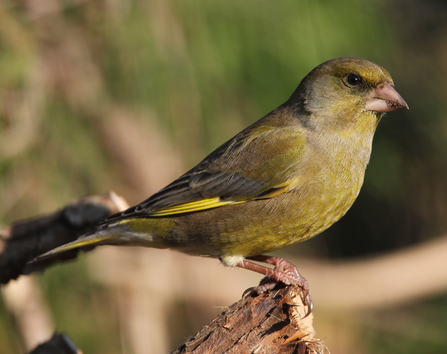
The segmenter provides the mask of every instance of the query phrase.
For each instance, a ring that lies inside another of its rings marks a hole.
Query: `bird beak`
[[[371,94],[366,101],[365,106],[365,110],[369,111],[373,111],[383,113],[404,108],[409,109],[408,105],[400,95],[390,84],[386,83],[381,83],[373,89]]]

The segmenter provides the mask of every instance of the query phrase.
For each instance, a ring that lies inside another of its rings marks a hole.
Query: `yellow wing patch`
[[[274,197],[281,194],[294,187],[296,181],[292,180],[284,183],[279,184],[265,193],[257,197],[239,200],[228,200],[224,201],[219,198],[221,197],[209,198],[197,201],[176,205],[157,210],[150,211],[148,214],[149,217],[165,217],[174,215],[194,212],[206,210],[221,207],[227,205],[235,205],[258,199],[265,199]]]
[[[214,198],[205,199],[197,201],[181,204],[150,212],[149,216],[154,217],[161,217],[173,215],[193,212],[220,207],[225,205],[234,204],[239,204],[245,202],[249,200],[235,201],[223,201],[218,197]]]

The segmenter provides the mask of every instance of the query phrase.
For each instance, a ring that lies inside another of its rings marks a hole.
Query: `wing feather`
[[[158,192],[138,205],[104,220],[102,226],[128,218],[143,217],[164,217],[246,202],[256,199],[273,197],[288,190],[296,185],[298,179],[292,175],[296,170],[305,145],[305,136],[295,129],[288,127],[267,126],[255,123],[218,148],[195,167]]]

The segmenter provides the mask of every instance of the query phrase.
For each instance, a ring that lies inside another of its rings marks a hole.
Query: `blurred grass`
[[[43,278],[45,281],[41,282],[43,291],[51,308],[58,331],[67,333],[71,338],[75,338],[74,343],[86,353],[123,353],[121,337],[112,333],[119,333],[118,311],[113,305],[113,293],[95,283],[88,281],[89,277],[86,265],[82,258],[71,267],[55,267],[47,272]]]
[[[309,252],[319,256],[343,257],[363,255],[403,247],[447,231],[446,210],[446,112],[447,41],[446,6],[438,1],[414,1],[410,6],[400,0],[363,2],[351,0],[329,1],[269,1],[265,0],[191,1],[168,0],[132,1],[88,1],[25,1],[0,3],[0,201],[0,223],[7,225],[16,220],[56,209],[71,199],[86,194],[97,194],[113,189],[133,203],[141,201],[141,187],[129,181],[126,170],[108,146],[103,130],[113,112],[124,111],[143,127],[146,123],[138,117],[147,112],[147,123],[154,119],[189,168],[226,140],[285,101],[308,71],[325,60],[339,56],[359,56],[378,63],[390,71],[400,92],[412,109],[385,117],[378,130],[364,188],[352,211],[325,234],[288,252]],[[117,326],[101,305],[111,295],[85,280],[86,272],[82,264],[47,271],[44,285],[59,327],[74,337],[76,343],[88,353],[121,353]],[[396,344],[404,339],[370,328],[370,352],[408,352]],[[4,308],[0,308],[0,353],[18,353],[17,341]],[[424,352],[446,351],[446,342],[424,343]],[[141,151],[141,165],[160,151]],[[445,300],[432,304],[445,312]],[[429,318],[433,322],[442,322],[441,318]],[[82,325],[71,321],[78,316]],[[413,307],[401,311],[418,311]]]

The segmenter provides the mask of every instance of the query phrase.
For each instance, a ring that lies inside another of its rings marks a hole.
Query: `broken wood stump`
[[[183,344],[171,354],[184,354],[188,353],[201,354],[222,354],[267,353],[271,354],[280,353],[284,354],[329,353],[327,347],[318,339],[314,338],[315,332],[312,325],[313,314],[307,314],[307,309],[301,298],[301,288],[294,286],[280,286],[278,289],[274,289],[259,295],[252,289],[248,289],[240,300],[225,310],[207,325]]]

